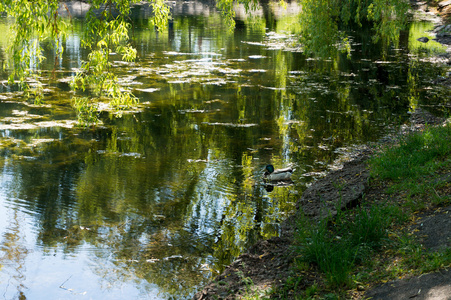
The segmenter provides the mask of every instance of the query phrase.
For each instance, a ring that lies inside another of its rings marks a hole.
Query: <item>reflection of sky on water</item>
[[[112,260],[110,249],[95,246],[84,243],[70,251],[66,252],[58,247],[53,247],[38,245],[36,239],[40,226],[36,221],[36,207],[31,207],[27,201],[17,198],[17,194],[21,187],[20,177],[15,176],[16,171],[10,167],[12,163],[6,158],[0,177],[0,284],[2,295],[7,299],[17,298],[20,290],[26,294],[27,299],[160,299],[157,285],[151,284],[127,271],[126,262]]]
[[[196,228],[195,232],[192,232],[200,236],[208,236],[212,234],[217,230],[216,227],[221,221],[224,211],[224,206],[230,193],[229,193],[221,180],[220,175],[224,167],[219,167],[217,161],[210,162],[208,158],[207,162],[196,162],[199,163],[205,163],[206,166],[199,177],[200,180],[198,185],[196,185],[194,196],[191,202],[189,211],[191,212],[185,223],[185,228]]]
[[[23,286],[23,290],[29,299],[78,299],[82,298],[92,299],[161,299],[156,296],[149,298],[149,295],[157,295],[158,291],[157,285],[150,286],[140,278],[127,278],[121,274],[123,266],[115,266],[108,258],[104,259],[96,257],[100,249],[90,246],[82,246],[76,253],[64,254],[51,248],[49,253],[43,254],[41,249],[29,248],[23,263],[27,268],[22,268],[15,274],[15,270],[11,270],[11,265],[6,265],[0,276],[2,282],[13,279],[4,290],[7,299],[11,299],[16,293],[15,286],[19,284]],[[140,291],[137,286],[147,287],[145,291]],[[22,274],[19,279],[18,274]]]
[[[8,193],[6,190],[13,177],[8,171],[7,167],[3,165],[2,167],[2,171],[0,179],[0,229],[3,229],[7,228],[9,220],[8,214],[10,211],[8,207],[7,206]],[[4,160],[3,159],[3,164],[5,164]]]
[[[67,35],[67,37],[65,43],[65,47],[64,51],[68,54],[64,55],[67,56],[69,61],[67,67],[69,70],[73,68],[80,68],[81,66],[83,57],[82,56],[81,40],[78,34],[74,33]],[[60,63],[61,67],[64,64]]]

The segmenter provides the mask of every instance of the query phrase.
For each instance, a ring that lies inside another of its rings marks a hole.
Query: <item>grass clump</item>
[[[303,248],[301,248],[302,259],[307,262],[316,264],[321,271],[325,274],[327,280],[331,286],[349,285],[349,274],[352,268],[356,256],[355,247],[351,247],[339,239],[339,237],[334,237],[332,233],[328,231],[326,222],[321,222],[317,229],[309,229],[301,239],[303,243]]]
[[[402,138],[398,146],[386,149],[369,160],[372,175],[382,180],[389,179],[396,181],[408,179],[415,179],[428,174],[450,163],[449,161],[442,162],[441,159],[446,157],[451,154],[451,125],[441,127],[435,127],[429,128],[424,131],[410,134]]]
[[[314,226],[305,221],[301,223],[297,233],[296,244],[302,261],[316,266],[324,275],[327,283],[329,287],[341,287],[348,288],[353,286],[353,280],[351,275],[355,269],[355,265],[363,261],[369,257],[373,251],[379,249],[388,239],[388,229],[399,217],[399,211],[395,205],[369,206],[362,205],[349,214],[339,213],[335,219],[324,219]]]
[[[382,181],[390,181],[392,184],[388,192],[394,193],[402,191],[404,194],[404,200],[409,208],[413,210],[420,210],[426,208],[426,204],[424,200],[418,198],[428,198],[432,204],[438,204],[447,202],[451,199],[449,195],[439,195],[436,190],[443,186],[444,181],[440,179],[440,174],[446,174],[451,168],[451,126],[449,123],[447,126],[426,128],[423,132],[412,133],[402,138],[398,145],[385,149],[369,160],[369,167],[371,172],[372,178]]]
[[[245,277],[243,273],[240,271],[238,271],[237,274],[238,275],[245,286],[245,290],[244,295],[240,296],[240,299],[245,300],[260,300],[269,299],[269,295],[271,292],[271,290],[260,290],[256,289],[253,282],[251,278],[247,277]]]

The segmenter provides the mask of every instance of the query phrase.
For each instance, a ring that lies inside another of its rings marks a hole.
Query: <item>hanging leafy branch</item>
[[[93,2],[91,9],[88,12],[86,17],[87,29],[82,40],[82,46],[90,50],[87,61],[83,63],[81,68],[72,81],[71,85],[73,89],[80,89],[84,91],[88,88],[93,94],[94,98],[89,101],[84,97],[74,99],[74,105],[79,112],[79,116],[83,122],[92,123],[93,117],[93,112],[96,111],[97,101],[92,101],[96,98],[105,98],[109,99],[110,106],[117,110],[130,107],[137,102],[137,98],[133,95],[131,91],[120,86],[118,79],[112,69],[110,59],[111,53],[119,53],[124,61],[130,62],[136,59],[136,49],[131,45],[129,35],[131,26],[128,19],[130,7],[134,2],[126,1],[100,1],[98,0]],[[100,15],[95,14],[100,10]]]
[[[122,107],[128,107],[136,103],[137,99],[132,94],[130,90],[122,88],[119,84],[118,80],[111,67],[110,57],[111,53],[119,53],[124,61],[134,61],[136,58],[136,50],[131,45],[129,41],[129,36],[130,24],[127,20],[130,4],[127,0],[122,3],[117,2],[113,8],[113,4],[110,0],[102,9],[99,18],[93,9],[89,11],[86,17],[87,23],[87,29],[84,37],[82,41],[82,46],[90,50],[87,61],[83,63],[81,68],[72,81],[71,86],[75,89],[90,90],[96,98],[104,97],[108,98],[112,107],[119,109]],[[119,12],[118,16],[113,16],[112,10],[116,8]],[[94,8],[100,9],[101,1],[97,2]],[[81,99],[75,99],[75,104],[80,103]],[[96,102],[92,100],[94,106]]]
[[[85,29],[82,41],[82,46],[90,51],[87,59],[82,65],[73,79],[71,85],[74,90],[89,90],[94,97],[74,99],[74,105],[78,111],[89,111],[89,115],[92,116],[98,99],[106,97],[113,108],[120,109],[134,104],[137,100],[129,90],[120,86],[111,66],[110,56],[113,52],[121,55],[122,60],[129,62],[136,59],[137,51],[132,45],[130,39],[131,23],[129,16],[131,6],[139,0],[92,0],[86,16]],[[34,95],[35,102],[39,102],[42,98],[42,86],[38,79],[40,68],[40,64],[45,58],[42,54],[41,42],[49,39],[54,48],[58,58],[62,56],[65,36],[69,23],[57,13],[60,5],[58,0],[37,1],[19,0],[0,0],[0,12],[5,13],[13,20],[12,25],[13,36],[8,51],[9,56],[8,65],[10,72],[9,83],[18,82],[20,87],[29,95]],[[165,28],[170,17],[170,10],[162,0],[150,0],[154,10],[154,17],[151,23],[161,31]],[[59,59],[55,59],[56,64]]]
[[[151,3],[154,13],[154,15],[151,21],[151,24],[157,28],[160,31],[167,27],[168,21],[170,18],[170,11],[169,7],[165,4],[164,0],[155,0]]]
[[[58,1],[38,1],[16,0],[4,0],[0,2],[0,12],[6,12],[8,16],[14,18],[12,29],[13,34],[9,48],[6,50],[10,53],[9,68],[11,71],[8,81],[11,83],[18,79],[20,85],[27,93],[27,95],[34,95],[36,103],[42,99],[42,86],[38,79],[40,64],[44,59],[41,47],[40,42],[46,39],[52,41],[59,54],[62,54],[62,47],[60,42],[64,37],[65,29],[67,24],[58,17]]]
[[[340,16],[340,10],[336,9],[334,1],[302,0],[302,12],[300,15],[301,30],[302,34],[300,39],[305,51],[318,56],[323,57],[329,56],[333,49],[335,44],[340,38],[340,34],[337,21]]]
[[[382,40],[386,44],[397,41],[400,31],[404,28],[407,21],[408,15],[407,13],[410,6],[408,1],[403,0],[373,0],[371,4],[368,5],[367,12],[367,19],[374,22],[374,28],[376,33],[374,37],[375,41]]]
[[[237,5],[243,5],[247,13],[252,14],[252,11],[258,8],[259,2],[258,0],[218,0],[216,6],[222,14],[225,19],[227,25],[230,30],[233,30],[235,26],[235,12],[234,7]],[[283,0],[279,1],[283,3]]]
[[[327,57],[333,55],[339,49],[350,52],[350,45],[344,32],[342,29],[351,23],[361,27],[363,22],[372,22],[374,31],[374,42],[381,40],[386,44],[391,43],[396,44],[398,40],[400,31],[405,27],[408,15],[409,1],[405,0],[299,0],[302,10],[299,17],[301,25],[301,30],[300,41],[303,46],[304,50],[307,54],[322,57]],[[255,0],[217,0],[217,7],[222,13],[230,27],[234,27],[235,12],[234,7],[240,4],[244,6],[247,12],[251,14],[253,10],[259,5],[259,1]],[[278,1],[283,4],[284,0]]]

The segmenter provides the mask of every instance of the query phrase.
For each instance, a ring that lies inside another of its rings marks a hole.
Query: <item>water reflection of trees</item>
[[[2,242],[0,248],[1,253],[0,260],[0,270],[9,276],[8,282],[8,286],[3,292],[3,297],[10,296],[11,291],[8,287],[11,286],[11,289],[17,289],[12,292],[15,299],[25,299],[25,293],[28,287],[24,284],[26,277],[26,268],[25,261],[29,252],[29,251],[24,244],[24,234],[21,229],[20,223],[24,221],[20,216],[19,212],[16,209],[9,220],[9,224],[1,238]]]
[[[365,113],[375,105],[372,101],[357,102],[359,88],[353,89],[354,81],[346,84],[345,77],[323,67],[298,74],[285,65],[288,58],[274,56],[274,72],[261,79],[261,83],[275,81],[276,89],[261,87],[240,87],[238,83],[219,88],[192,86],[188,95],[168,97],[165,101],[152,105],[140,114],[104,121],[110,129],[98,129],[84,139],[96,138],[92,143],[68,141],[49,143],[36,150],[37,162],[22,162],[16,171],[21,177],[20,197],[27,200],[31,211],[35,211],[40,228],[39,242],[48,247],[58,245],[67,251],[73,251],[85,242],[108,250],[109,254],[102,258],[114,261],[116,265],[133,271],[134,276],[159,284],[162,289],[174,294],[184,284],[195,286],[207,279],[193,275],[210,264],[219,269],[255,240],[277,234],[277,222],[293,207],[297,194],[281,188],[266,197],[259,183],[259,172],[263,163],[253,160],[274,161],[281,165],[293,160],[308,171],[300,162],[330,161],[334,157],[333,150],[338,146],[362,139],[377,132],[372,125],[374,118],[383,117],[383,112]],[[375,84],[373,97],[380,100],[379,105],[392,102],[381,90],[381,84]],[[211,99],[220,92],[223,100],[218,102],[192,101],[192,94],[202,95],[201,99]],[[174,280],[168,283],[161,274],[161,270],[176,273]],[[215,192],[210,192],[214,187],[221,187]],[[289,58],[294,63],[299,63],[295,58]],[[285,63],[283,70],[279,65]]]
[[[45,248],[58,247],[69,253],[74,252],[86,243],[97,247],[96,256],[104,265],[117,267],[95,269],[99,275],[117,281],[128,279],[142,279],[158,285],[164,292],[185,296],[209,279],[211,267],[216,272],[254,241],[278,234],[278,223],[294,206],[308,179],[302,177],[302,173],[325,170],[325,164],[336,158],[335,149],[377,138],[382,128],[405,111],[408,95],[415,95],[418,71],[414,65],[404,64],[402,55],[395,54],[385,61],[381,43],[368,47],[367,35],[355,36],[356,50],[351,60],[343,53],[336,53],[329,61],[308,60],[303,54],[243,46],[241,41],[254,38],[253,34],[265,32],[265,22],[255,22],[252,29],[243,21],[248,31],[238,31],[231,37],[221,32],[223,27],[207,28],[215,33],[212,49],[221,48],[232,58],[246,58],[258,51],[267,58],[236,65],[213,57],[213,62],[226,63],[233,70],[242,69],[234,78],[218,69],[205,77],[227,79],[217,85],[193,81],[170,83],[152,70],[137,79],[161,89],[159,94],[137,93],[142,103],[148,101],[141,112],[117,119],[102,115],[105,126],[83,134],[63,131],[58,135],[67,137],[31,149],[26,153],[37,160],[22,159],[23,152],[17,153],[19,159],[14,164],[14,173],[20,183],[14,190],[32,214],[39,232],[38,243]],[[201,53],[199,39],[206,24],[218,24],[217,16],[210,19],[195,18],[175,19],[173,23],[179,27],[178,36],[170,42],[179,52]],[[276,188],[270,195],[264,191],[260,179],[261,169],[267,161],[281,166],[293,162],[297,168],[297,185],[291,188]],[[143,55],[164,49],[150,38],[141,43]],[[11,134],[28,142],[30,136],[47,137],[48,132],[18,131]],[[119,74],[140,71],[140,66],[116,67]],[[159,66],[171,62],[167,57],[162,63],[154,56],[152,61]],[[410,90],[405,90],[406,76],[410,76]],[[192,56],[178,56],[176,60],[190,60]],[[159,35],[160,41],[170,41],[169,37]],[[380,63],[364,60],[365,56]],[[266,70],[259,74],[250,70]],[[7,158],[12,152],[3,151]],[[143,58],[142,65],[150,62]]]

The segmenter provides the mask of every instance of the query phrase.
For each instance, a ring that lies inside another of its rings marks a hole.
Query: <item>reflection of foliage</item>
[[[433,53],[446,53],[446,47],[433,39],[433,35],[432,32],[434,28],[434,24],[424,21],[420,22],[412,22],[409,26],[409,40],[408,38],[409,43],[408,50],[417,54],[425,53],[427,55]],[[429,41],[426,43],[419,41],[418,39],[423,37],[428,37]]]
[[[386,43],[391,42],[397,43],[400,31],[402,30],[406,21],[406,15],[409,4],[405,1],[401,0],[389,1],[391,2],[376,0],[363,2],[352,0],[343,1],[327,0],[301,0],[302,9],[301,20],[302,27],[301,40],[305,47],[306,52],[321,56],[330,56],[334,51],[336,44],[347,44],[346,38],[341,33],[340,29],[347,26],[352,23],[359,25],[367,21],[373,22],[375,31],[374,40],[376,41],[380,39]]]
[[[409,91],[409,110],[410,112],[414,112],[417,108],[419,100],[418,81],[419,83],[418,72],[418,62],[414,60],[412,60],[409,67],[407,77],[407,83]]]
[[[400,31],[404,28],[407,20],[407,11],[409,7],[409,2],[402,0],[387,1],[381,0],[372,0],[368,1],[352,0],[341,1],[333,0],[301,0],[302,11],[300,15],[301,30],[300,37],[305,51],[310,54],[325,57],[330,56],[336,51],[337,47],[350,51],[350,43],[342,31],[351,24],[361,26],[365,22],[373,22],[374,34],[373,38],[375,42],[382,40],[386,45],[391,42],[397,43]],[[232,29],[235,25],[234,18],[235,16],[234,5],[243,5],[249,14],[259,5],[258,1],[252,0],[219,0],[216,5],[226,18],[227,22]]]
[[[10,225],[6,228],[6,232],[2,236],[3,240],[0,246],[1,251],[0,262],[4,263],[7,267],[3,272],[7,273],[10,277],[7,284],[12,286],[16,285],[17,292],[19,296],[13,297],[19,299],[24,299],[23,294],[27,287],[23,284],[26,280],[25,271],[25,261],[27,258],[29,251],[24,245],[24,235],[21,231],[21,226],[22,220],[20,220],[18,211],[14,211],[14,213]],[[7,288],[2,295],[6,298]],[[2,264],[0,264],[0,270],[2,270]]]

